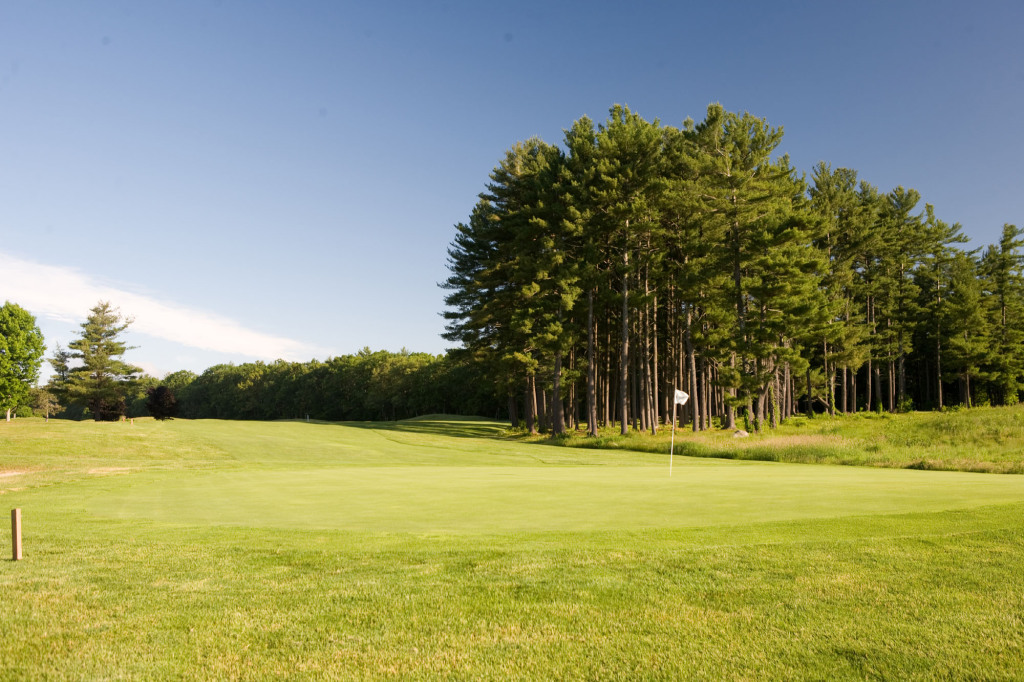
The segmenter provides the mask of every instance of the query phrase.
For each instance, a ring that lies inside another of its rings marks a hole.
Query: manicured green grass
[[[756,679],[1014,679],[1024,672],[1024,477],[947,472],[676,458],[671,479],[665,454],[567,448],[497,439],[503,425],[476,421],[426,420],[383,425],[137,420],[135,425],[20,420],[0,426],[0,475],[0,501],[24,511],[25,561],[0,561],[0,678],[409,679]]]

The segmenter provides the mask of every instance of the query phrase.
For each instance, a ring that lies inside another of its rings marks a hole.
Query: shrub
[[[146,406],[149,412],[155,419],[162,420],[170,419],[177,415],[178,410],[176,398],[172,392],[165,386],[162,385],[155,388],[146,389],[148,397],[146,402]]]
[[[126,404],[124,398],[119,396],[114,397],[99,399],[93,402],[91,415],[95,421],[118,421],[124,416],[126,409]]]

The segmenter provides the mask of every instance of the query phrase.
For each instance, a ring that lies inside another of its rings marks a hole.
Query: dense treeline
[[[128,347],[118,338],[131,322],[105,301],[92,308],[80,338],[69,344],[69,351],[57,345],[49,361],[54,371],[46,387],[35,390],[30,402],[38,414],[66,418],[107,420],[139,416],[235,419],[395,420],[437,413],[501,417],[504,407],[497,402],[492,384],[482,379],[478,367],[451,357],[420,353],[361,350],[358,354],[330,358],[326,361],[225,364],[210,367],[200,374],[182,370],[159,380],[120,360]]]
[[[420,353],[376,351],[365,349],[357,354],[301,363],[279,360],[272,363],[258,362],[210,367],[199,375],[185,370],[170,374],[160,383],[171,391],[176,399],[178,416],[186,418],[252,419],[276,419],[363,420],[394,420],[435,413],[498,416],[504,407],[496,403],[492,386],[478,377],[474,368],[446,357]],[[129,412],[134,415],[146,414],[144,388],[152,388],[158,382],[150,377],[137,382],[137,394]]]
[[[54,371],[47,385],[27,393],[20,400],[23,413],[65,418],[107,420],[139,416],[236,419],[394,420],[439,413],[501,417],[505,408],[496,399],[493,385],[482,378],[478,367],[454,357],[418,353],[363,350],[356,354],[330,358],[325,361],[228,364],[212,366],[199,375],[189,371],[174,372],[159,380],[120,360],[128,347],[118,338],[131,322],[105,301],[91,310],[81,336],[64,349],[58,343],[49,361]],[[42,356],[42,339],[40,334],[38,356]]]
[[[903,410],[1018,401],[1024,384],[1024,293],[1020,229],[1006,225],[1000,242],[981,253],[963,250],[961,226],[944,223],[913,189],[898,187],[884,194],[849,169],[817,164],[809,181],[777,153],[783,132],[761,119],[711,105],[703,123],[686,122],[678,128],[647,121],[618,105],[601,126],[584,117],[567,129],[561,149],[536,138],[514,145],[496,166],[467,223],[459,225],[449,252],[447,338],[461,346],[456,355],[476,364],[505,398],[512,421],[561,434],[569,425],[584,424],[592,434],[601,424],[654,431],[669,418],[673,386],[691,394],[683,415],[697,431],[717,421],[730,428],[741,418],[753,429],[775,424],[797,411]]]

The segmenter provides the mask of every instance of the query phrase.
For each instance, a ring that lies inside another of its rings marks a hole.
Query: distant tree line
[[[717,423],[732,429],[740,418],[753,429],[774,425],[798,411],[908,410],[1018,402],[1024,385],[1024,282],[1021,229],[1006,224],[999,242],[981,252],[962,249],[961,225],[943,223],[913,189],[878,190],[851,170],[818,163],[809,181],[776,152],[784,134],[764,120],[711,105],[700,124],[688,120],[679,128],[645,120],[627,108],[616,106],[602,125],[583,117],[566,130],[562,148],[535,138],[514,145],[496,165],[467,222],[457,225],[448,260],[446,337],[460,346],[454,354],[478,366],[505,398],[513,421],[559,433],[579,423],[595,434],[599,425],[655,431],[670,415],[674,387],[690,394],[682,416],[698,431]]]
[[[325,361],[227,364],[212,366],[200,374],[180,370],[158,380],[121,359],[129,348],[120,338],[132,321],[105,301],[91,309],[79,337],[64,348],[57,344],[49,361],[53,371],[47,386],[29,389],[37,377],[44,343],[31,315],[11,303],[0,311],[0,332],[6,332],[7,347],[0,346],[0,370],[11,366],[8,383],[0,382],[0,398],[27,414],[74,419],[116,420],[125,417],[249,419],[394,420],[438,413],[503,417],[504,406],[497,401],[493,385],[481,375],[478,367],[454,357],[421,353],[362,350],[356,354],[329,358]],[[5,324],[7,309],[17,324]],[[15,344],[25,334],[31,343]],[[18,375],[14,367],[27,367]]]
[[[403,419],[435,413],[505,417],[503,404],[498,401],[492,384],[479,375],[478,369],[447,356],[418,353],[363,350],[356,354],[302,362],[277,361],[214,365],[198,375],[186,370],[174,372],[161,379],[140,373],[119,382],[118,416],[93,411],[87,402],[73,398],[58,370],[45,388],[35,390],[34,406],[39,414],[72,419],[105,419],[140,416],[256,420],[295,419],[378,421]],[[58,346],[51,363],[57,366],[67,362],[71,355]]]
[[[248,419],[261,420],[278,419],[357,420],[396,420],[437,413],[504,417],[504,406],[496,400],[492,384],[480,377],[476,367],[447,357],[420,353],[363,350],[356,354],[334,357],[324,361],[229,364],[210,367],[199,375],[183,370],[169,375],[160,382],[176,397],[177,415],[187,418]],[[142,412],[142,401],[132,407]]]

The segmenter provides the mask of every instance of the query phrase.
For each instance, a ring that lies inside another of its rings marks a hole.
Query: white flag
[[[684,405],[688,401],[689,395],[682,390],[676,389],[675,392],[675,403],[680,405]]]

